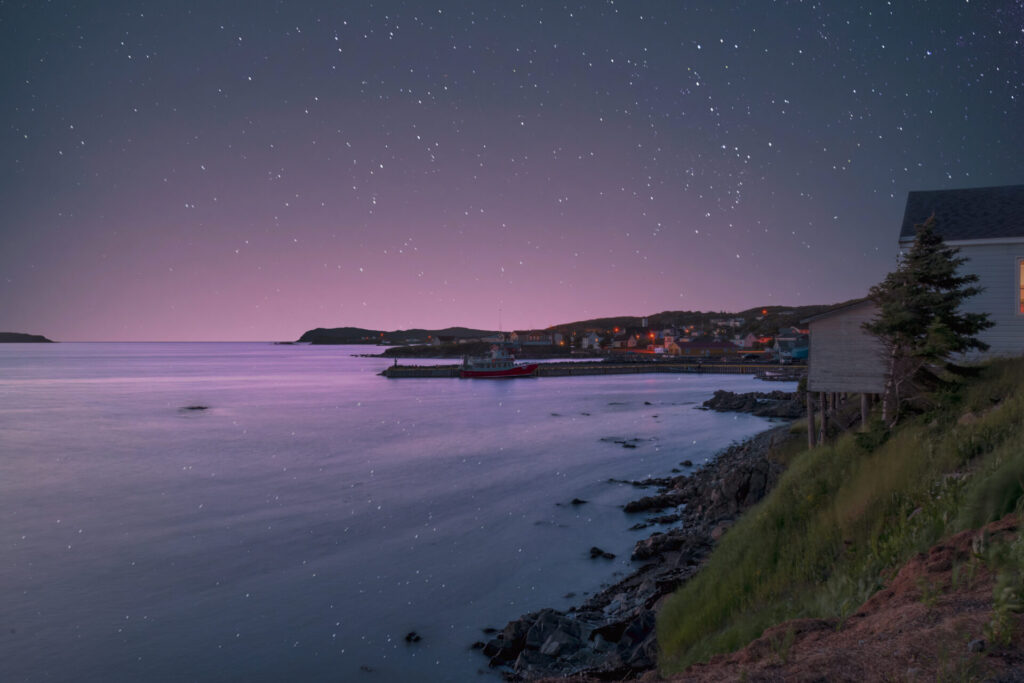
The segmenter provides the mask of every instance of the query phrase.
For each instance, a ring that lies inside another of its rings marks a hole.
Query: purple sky
[[[546,2],[254,2],[0,2],[0,330],[39,333],[60,340],[291,340],[313,326],[498,328],[527,328],[607,315],[638,315],[673,309],[738,310],[755,306],[830,303],[862,295],[894,265],[896,240],[908,190],[1024,183],[1024,3],[1020,2]]]

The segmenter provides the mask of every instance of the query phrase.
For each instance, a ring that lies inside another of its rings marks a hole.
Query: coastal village
[[[808,306],[795,309],[779,307],[756,309],[736,315],[681,312],[667,312],[644,318],[617,318],[566,324],[546,329],[525,329],[506,332],[464,330],[449,334],[414,331],[389,333],[369,331],[342,336],[331,330],[314,330],[306,333],[299,341],[315,343],[356,343],[398,346],[388,356],[418,355],[461,355],[475,347],[500,344],[519,357],[578,357],[628,361],[686,360],[753,361],[783,363],[800,362],[807,358],[809,340],[807,327],[800,325],[799,320],[828,309],[830,306]]]
[[[441,335],[430,342],[436,347],[456,344],[481,343],[497,343],[510,345],[519,355],[568,353],[584,357],[605,356],[613,359],[638,360],[659,358],[768,360],[785,363],[807,358],[808,330],[792,326],[779,329],[774,335],[757,334],[748,330],[767,318],[768,310],[752,318],[753,326],[743,317],[711,318],[705,327],[697,324],[662,327],[652,326],[648,318],[644,318],[635,326],[585,327],[567,334],[557,330],[519,330],[487,336],[459,338]],[[795,314],[793,310],[783,314]]]

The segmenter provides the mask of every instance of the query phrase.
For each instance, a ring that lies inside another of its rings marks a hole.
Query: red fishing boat
[[[497,379],[523,377],[536,377],[539,363],[517,364],[504,346],[493,345],[489,356],[477,357],[464,357],[463,364],[460,369],[460,378],[478,378]]]

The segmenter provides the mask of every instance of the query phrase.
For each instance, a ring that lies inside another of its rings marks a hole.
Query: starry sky
[[[587,318],[675,310],[737,310],[764,305],[827,304],[862,295],[892,267],[907,191],[1024,183],[1024,3],[970,0],[846,2],[681,0],[670,2],[318,2],[0,1],[0,330],[37,333],[61,340],[289,340],[316,326],[533,328]]]

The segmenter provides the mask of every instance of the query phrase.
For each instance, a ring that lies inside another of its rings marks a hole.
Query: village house
[[[829,410],[834,408],[838,396],[845,394],[861,394],[861,424],[866,424],[871,396],[884,392],[888,374],[888,366],[883,345],[880,340],[863,329],[863,325],[877,315],[877,306],[866,297],[839,305],[802,321],[810,326],[807,406],[808,410],[808,444],[811,448],[817,443],[823,441],[827,432],[826,419]],[[815,403],[817,403],[819,428],[815,429]]]
[[[741,348],[748,349],[752,348],[759,343],[760,338],[756,335],[752,333],[748,333],[742,336],[738,335],[733,338],[733,343]]]
[[[600,349],[602,338],[595,332],[588,332],[580,338],[579,344],[579,348],[583,350],[590,350],[595,351]]]
[[[556,341],[554,335],[550,332],[542,330],[518,330],[511,333],[511,341],[521,347],[532,346],[549,346],[556,345]],[[561,336],[559,333],[557,341],[561,341]]]
[[[877,315],[877,306],[866,297],[841,304],[802,321],[810,326],[810,361],[808,375],[808,387],[811,391],[833,393],[880,393],[884,390],[887,368],[882,345],[879,339],[862,328],[863,324],[872,320]]]
[[[806,359],[808,354],[808,345],[807,330],[793,327],[787,327],[779,330],[775,338],[772,350],[778,361],[783,363]]]
[[[726,341],[694,341],[674,345],[668,353],[685,357],[697,357],[701,358],[716,357],[724,357],[738,352],[739,348],[730,342]]]
[[[650,345],[653,344],[656,337],[654,332],[644,327],[629,327],[619,332],[613,339],[612,348],[645,349]]]
[[[678,332],[674,329],[663,329],[655,342],[662,348],[665,353],[671,353],[674,346],[677,346],[679,338]]]

